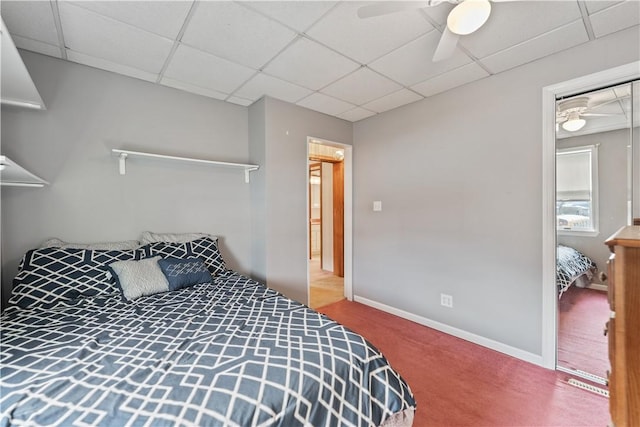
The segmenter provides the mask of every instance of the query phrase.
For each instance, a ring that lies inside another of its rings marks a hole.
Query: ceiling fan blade
[[[412,2],[414,1],[406,2],[383,1],[372,4],[363,6],[356,11],[359,18],[369,18],[400,12],[406,10],[418,9],[430,6],[430,2],[426,1],[422,2]]]
[[[603,117],[618,116],[625,115],[622,113],[616,113],[618,114],[612,113],[583,113],[579,115],[581,116],[588,117]]]
[[[439,42],[432,59],[433,62],[437,62],[448,58],[453,55],[457,45],[459,38],[459,36],[448,29],[446,26],[445,28]]]
[[[588,109],[591,110],[599,108],[625,99],[629,99],[631,95],[623,95],[625,96],[616,97],[598,104],[592,105]]]

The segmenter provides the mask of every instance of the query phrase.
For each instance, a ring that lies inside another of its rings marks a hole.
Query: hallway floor
[[[309,305],[313,309],[337,302],[344,299],[344,279],[335,275],[331,272],[325,271],[320,268],[320,257],[315,257],[309,261],[310,283],[309,294],[310,292]]]

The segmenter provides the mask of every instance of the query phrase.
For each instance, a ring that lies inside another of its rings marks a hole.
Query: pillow
[[[41,246],[41,248],[48,248],[53,247],[69,249],[79,249],[102,250],[133,250],[140,246],[140,241],[132,240],[117,242],[86,243],[69,243],[57,238],[53,238],[44,242]]]
[[[204,233],[155,233],[146,231],[142,233],[141,240],[141,244],[144,245],[150,243],[162,242],[175,243],[186,243],[186,242],[203,238],[210,238],[216,241],[217,237],[215,236]]]
[[[200,258],[204,263],[211,274],[215,276],[226,269],[225,263],[219,250],[217,244],[217,238],[206,237],[182,243],[158,242],[148,244],[139,248],[140,254],[139,258],[147,258],[155,256],[160,256],[163,258],[173,257],[174,258],[184,258],[193,257]]]
[[[70,301],[81,298],[100,295],[115,295],[119,292],[113,281],[107,273],[107,265],[115,261],[134,259],[137,254],[135,250],[117,251],[58,248],[53,247],[30,250],[26,253],[20,263],[20,269],[13,282],[12,295],[8,303],[24,308],[40,307],[45,308],[50,308],[62,301]]]
[[[198,258],[188,258],[184,259],[176,258],[167,258],[165,259],[159,259],[158,263],[169,284],[169,290],[175,290],[201,283],[211,283],[213,278],[202,260]]]
[[[126,299],[131,301],[142,296],[151,295],[158,293],[169,291],[169,283],[158,264],[159,256],[140,260],[118,261],[111,264],[108,267]]]

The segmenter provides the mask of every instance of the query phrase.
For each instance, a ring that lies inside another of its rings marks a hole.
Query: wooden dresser
[[[606,241],[612,253],[608,263],[610,319],[605,329],[608,333],[609,345],[609,356],[611,367],[609,375],[610,407],[612,424],[616,427],[633,427],[640,426],[640,226],[628,226],[621,229]]]

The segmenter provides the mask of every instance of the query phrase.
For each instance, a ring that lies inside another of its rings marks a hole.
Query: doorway
[[[351,209],[344,209],[348,204],[346,198],[350,174],[350,158],[347,154],[348,148],[336,143],[311,138],[308,142],[308,284],[309,304],[310,308],[318,308],[348,298],[350,293],[347,288],[345,270],[346,258],[350,256],[350,251],[344,251],[350,236],[344,231],[348,222],[345,214]]]
[[[558,313],[559,303],[556,276],[558,209],[556,195],[556,129],[558,125],[556,109],[556,101],[573,96],[639,79],[640,75],[640,61],[543,88],[543,156],[542,173],[543,183],[542,288],[543,309],[542,316],[542,365],[550,369],[562,369],[557,366]],[[627,202],[629,206],[627,224],[634,217],[640,216],[640,191],[639,178],[640,137],[638,133],[638,95],[639,89],[637,84],[632,88],[633,94],[631,102],[633,124],[630,131],[631,137],[628,150],[632,151],[628,161],[634,166],[622,165],[629,170],[627,187],[628,195]],[[603,242],[608,236],[601,236]]]

